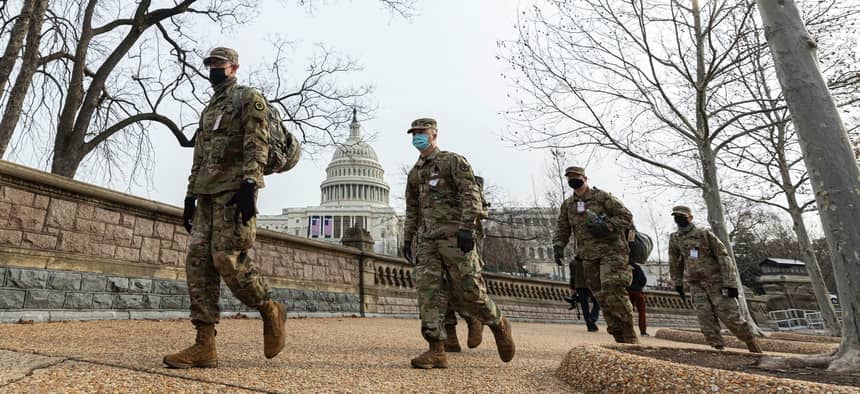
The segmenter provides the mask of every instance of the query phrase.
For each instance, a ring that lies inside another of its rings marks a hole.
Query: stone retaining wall
[[[0,160],[0,321],[35,320],[56,320],[106,316],[187,317],[188,303],[184,264],[189,237],[181,225],[181,210],[175,207],[79,182]],[[256,245],[250,254],[271,285],[273,297],[286,303],[292,313],[356,315],[418,315],[412,266],[401,259],[271,231],[258,229]],[[489,292],[506,314],[517,319],[544,321],[571,321],[580,319],[562,298],[569,293],[566,283],[487,273],[485,277]],[[683,305],[674,293],[648,292],[649,325],[695,325],[695,317],[691,305]],[[227,313],[247,310],[222,286],[222,310]]]
[[[81,320],[119,318],[125,315],[113,313],[124,311],[140,317],[183,317],[188,315],[189,304],[188,289],[185,281],[166,279],[117,276],[101,273],[0,267],[0,322],[64,320],[68,319]],[[291,288],[271,288],[272,297],[286,304],[292,313],[308,313],[325,312],[356,316],[360,311],[358,294]],[[222,282],[220,305],[223,314],[228,315],[239,312],[253,312],[238,301]]]

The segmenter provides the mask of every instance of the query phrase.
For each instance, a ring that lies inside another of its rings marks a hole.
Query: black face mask
[[[227,75],[226,77],[225,69],[221,68],[213,68],[209,69],[209,79],[212,85],[212,86],[216,86],[222,83],[227,80]]]
[[[686,216],[676,215],[675,214],[674,219],[675,223],[680,227],[685,227],[689,225],[690,223],[689,219]]]
[[[584,180],[576,178],[572,179],[568,179],[568,184],[571,188],[576,189],[577,189],[583,186],[584,182]]]

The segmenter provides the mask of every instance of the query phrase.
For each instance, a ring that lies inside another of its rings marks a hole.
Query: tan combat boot
[[[170,368],[177,368],[181,369],[194,368],[216,368],[218,365],[218,361],[215,340],[216,332],[214,324],[204,323],[195,323],[197,334],[195,344],[188,348],[177,353],[168,355],[163,358],[163,363]]]
[[[494,335],[499,355],[503,362],[508,362],[512,360],[515,354],[515,345],[512,336],[511,327],[509,321],[504,317],[502,317],[498,325],[491,325],[489,326]]]
[[[412,367],[421,369],[442,368],[448,368],[448,362],[447,355],[445,352],[445,344],[441,341],[433,340],[429,342],[429,349],[425,352],[411,360]]]
[[[748,350],[752,353],[763,353],[763,352],[757,340],[757,339],[754,338],[750,341],[745,343],[747,344]]]
[[[461,352],[461,347],[457,336],[456,325],[446,324],[445,327],[447,338],[445,342],[445,352]]]
[[[473,318],[468,321],[468,333],[467,344],[469,348],[475,348],[481,344],[482,340],[482,334],[484,326],[482,322],[475,318]]]
[[[279,354],[285,345],[285,324],[287,316],[285,308],[282,304],[271,300],[266,300],[262,306],[258,308],[263,320],[264,336],[264,353],[267,358],[272,358]]]

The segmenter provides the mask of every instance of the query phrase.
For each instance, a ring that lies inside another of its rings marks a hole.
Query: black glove
[[[738,298],[739,296],[738,289],[736,288],[730,287],[726,287],[724,288],[726,296],[730,298]]]
[[[192,223],[193,219],[196,209],[196,198],[192,196],[187,196],[184,201],[183,220],[183,225],[186,230],[190,234],[192,230]]]
[[[676,285],[675,290],[679,295],[684,303],[685,301],[686,303],[686,294],[685,294],[683,286],[677,286]]]
[[[610,234],[610,230],[606,222],[599,222],[595,223],[587,223],[586,226],[587,231],[595,238],[601,238],[606,237]]]
[[[474,249],[474,234],[471,230],[461,229],[457,233],[457,245],[460,250],[464,253],[468,253]]]
[[[559,266],[563,266],[563,264],[562,260],[564,257],[564,247],[557,245],[553,247],[555,263]]]
[[[412,246],[412,242],[406,242],[403,243],[402,249],[403,257],[409,262],[414,264],[413,259]]]
[[[250,179],[246,179],[241,184],[240,188],[227,203],[228,206],[232,205],[236,205],[236,209],[233,220],[236,222],[241,214],[242,224],[246,226],[250,219],[256,216],[255,197],[256,182]]]

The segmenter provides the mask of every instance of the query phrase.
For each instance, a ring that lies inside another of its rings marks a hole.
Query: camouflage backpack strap
[[[241,85],[237,85],[232,92],[231,101],[233,113],[241,115],[243,107],[243,96],[245,92],[248,87]]]
[[[437,162],[433,165],[436,165],[439,170],[439,175],[443,177],[444,181],[453,186],[457,184],[455,177],[454,170],[451,165],[456,164],[457,158],[457,154],[452,152],[446,151],[440,151],[437,157]],[[456,187],[453,189],[454,193],[458,193]],[[441,161],[444,161],[443,165],[437,164]]]
[[[712,230],[709,228],[701,228],[700,233],[702,238],[703,244],[705,247],[706,251],[711,252],[711,247],[709,238],[709,234]]]

